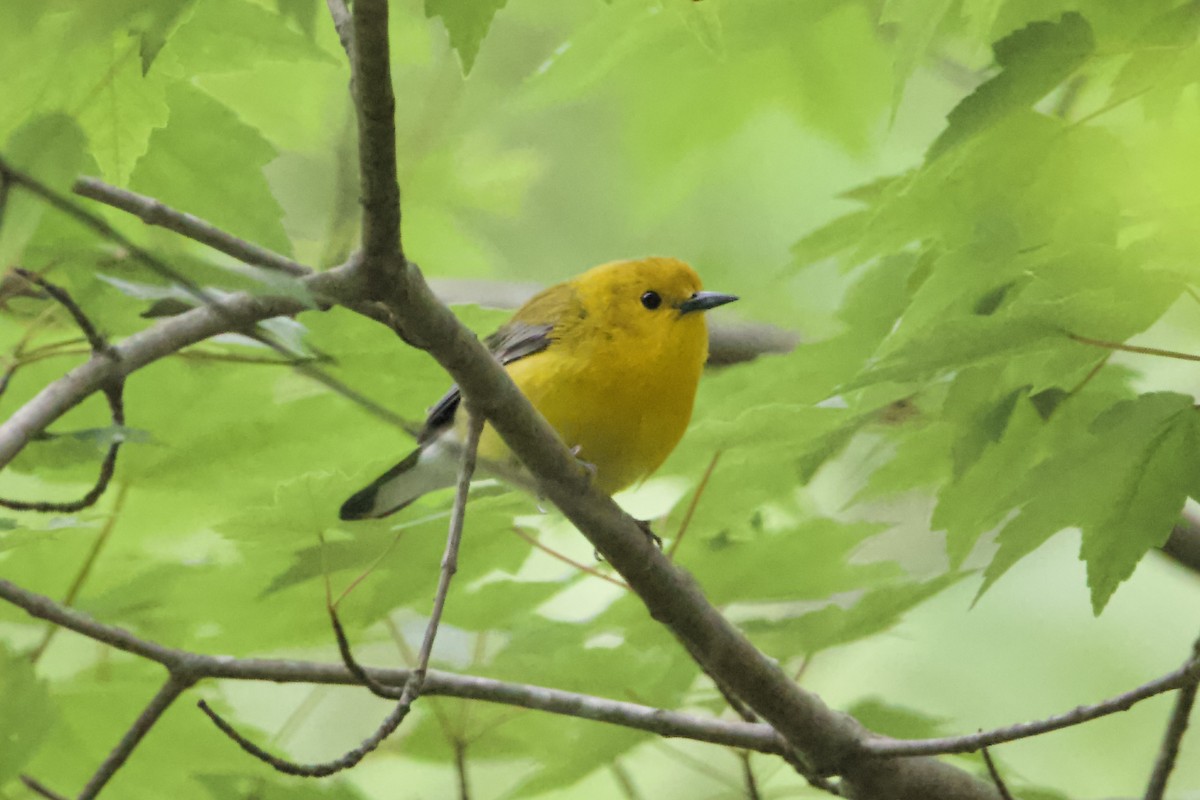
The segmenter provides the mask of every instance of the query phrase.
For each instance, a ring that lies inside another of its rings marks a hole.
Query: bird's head
[[[606,263],[585,272],[572,282],[587,315],[586,324],[624,339],[633,339],[646,348],[671,347],[693,341],[707,343],[703,312],[738,299],[732,295],[703,291],[700,278],[689,265],[678,259],[666,257],[650,257]]]

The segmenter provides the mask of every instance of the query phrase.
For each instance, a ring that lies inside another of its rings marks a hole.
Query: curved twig
[[[248,264],[278,271],[298,277],[310,274],[312,269],[270,250],[236,237],[200,218],[172,208],[158,200],[124,189],[110,185],[96,178],[80,177],[71,188],[78,195],[104,203],[132,214],[148,225],[162,227],[193,239]]]
[[[468,419],[467,440],[462,450],[448,537],[430,618],[427,624],[415,669],[411,670],[395,707],[372,734],[357,747],[330,761],[311,764],[301,764],[273,755],[241,734],[202,700],[197,704],[217,727],[249,754],[285,774],[306,777],[325,777],[355,766],[382,743],[399,727],[420,695],[425,681],[433,646],[448,595],[450,583],[457,570],[457,561],[465,519],[465,511],[471,478],[474,472],[478,445],[483,426],[483,418],[471,415]],[[350,672],[377,693],[388,696],[389,692],[370,677],[354,659],[332,605],[328,604],[343,661]]]
[[[1154,696],[1195,684],[1200,678],[1200,655],[1195,655],[1179,669],[1127,692],[1093,705],[1077,707],[1071,711],[1041,720],[1016,724],[997,729],[964,736],[917,740],[874,739],[864,742],[862,748],[870,755],[886,758],[924,756],[974,752],[985,747],[1048,733],[1129,709],[1137,703]]]
[[[114,474],[119,451],[123,440],[118,432],[110,444],[102,461],[96,481],[92,488],[80,499],[67,502],[14,500],[0,497],[0,506],[13,510],[46,513],[74,513],[94,505],[105,492]],[[86,314],[65,289],[28,270],[14,267],[13,272],[25,280],[41,288],[47,295],[66,309],[85,336],[94,357],[100,357],[115,361],[119,360],[119,355],[100,334]],[[123,378],[117,376],[100,387],[108,402],[112,424],[116,429],[125,425],[125,418],[123,399]],[[5,377],[11,377],[11,371]]]
[[[1144,796],[1144,800],[1162,800],[1171,774],[1174,769],[1182,739],[1188,727],[1191,714],[1200,684],[1200,674],[1195,679],[1180,689],[1157,757],[1153,771]],[[1200,639],[1197,639],[1192,648],[1191,661],[1200,661]]]

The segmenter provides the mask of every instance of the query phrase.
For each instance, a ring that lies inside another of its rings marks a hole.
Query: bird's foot
[[[663,548],[663,541],[661,537],[654,533],[651,527],[651,520],[636,520],[639,527],[651,542],[656,545],[660,552]]]
[[[569,451],[571,455],[576,458],[577,463],[589,474],[589,480],[594,480],[597,473],[597,468],[595,464],[587,461],[579,457],[582,448],[581,445],[574,445]]]
[[[655,534],[651,528],[651,520],[635,520],[638,526],[646,537],[661,551],[663,548],[663,542],[662,538]],[[594,550],[594,557],[597,562],[603,562],[607,560],[604,557],[598,550]]]

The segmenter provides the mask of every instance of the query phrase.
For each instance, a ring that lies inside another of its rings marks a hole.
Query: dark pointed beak
[[[738,296],[713,292],[701,291],[695,293],[678,307],[681,314],[685,314],[697,311],[705,311],[738,300]]]

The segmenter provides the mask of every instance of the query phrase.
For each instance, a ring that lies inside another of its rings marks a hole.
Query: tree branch
[[[77,179],[72,188],[76,194],[125,211],[141,219],[147,225],[162,227],[197,241],[246,263],[300,277],[310,274],[311,269],[282,255],[234,236],[199,218],[172,208],[155,199],[110,185],[96,178],[86,176]]]
[[[21,782],[31,791],[47,800],[68,800],[64,796],[59,794],[32,777],[27,775],[22,775],[20,778]]]
[[[1200,573],[1200,522],[1193,513],[1185,512],[1173,529],[1171,534],[1166,543],[1161,547],[1164,553],[1181,565],[1190,569],[1194,572]]]
[[[1156,695],[1194,685],[1200,678],[1200,654],[1194,654],[1182,667],[1155,680],[1099,703],[1078,707],[1068,712],[1037,721],[1022,723],[963,736],[918,740],[868,740],[863,748],[872,755],[889,758],[974,752],[989,746],[1048,733],[1115,713],[1127,710],[1137,703]]]
[[[172,672],[166,681],[84,787],[76,800],[93,800],[116,772],[125,762],[143,738],[178,696],[195,682],[192,677],[180,675]]]
[[[352,30],[353,22],[344,0],[326,0],[326,4],[343,49],[348,57],[353,59],[353,34]]]
[[[388,296],[396,274],[404,270],[405,262],[400,235],[400,201],[396,161],[394,116],[395,102],[391,81],[387,0],[355,0],[352,7],[353,43],[351,50],[352,74],[357,112],[362,211],[363,276],[371,297],[381,299]]]
[[[783,742],[769,726],[744,724],[549,688],[428,670],[422,689],[423,694],[478,700],[624,726],[668,737],[676,737],[768,753],[779,753]],[[86,615],[0,578],[0,598],[38,617],[97,641],[163,665],[169,671],[199,680],[207,678],[280,683],[309,683],[327,685],[358,685],[359,681],[344,665],[293,660],[244,659],[198,654],[172,648],[140,638],[126,630],[99,622]],[[404,669],[367,669],[372,679],[390,688],[406,685],[413,671]]]
[[[1144,800],[1162,800],[1170,776],[1175,766],[1181,741],[1188,727],[1190,717],[1200,683],[1200,673],[1191,682],[1180,689],[1162,742],[1148,786],[1144,795]],[[1189,664],[1200,662],[1200,638],[1192,646]]]
[[[285,774],[307,777],[325,777],[353,767],[382,744],[401,724],[420,695],[453,576],[456,572],[471,478],[474,472],[478,445],[483,426],[482,418],[471,416],[468,422],[468,435],[460,457],[455,499],[450,521],[445,553],[443,557],[432,610],[425,631],[416,666],[410,673],[395,707],[373,733],[357,747],[331,761],[311,764],[300,764],[274,755],[255,744],[237,731],[202,700],[198,705],[217,727],[246,752]],[[330,611],[338,638],[339,647],[349,671],[373,689],[378,685],[354,662],[337,618],[330,604]]]
[[[92,506],[105,492],[113,476],[122,441],[121,436],[115,436],[109,445],[102,461],[97,478],[92,488],[79,500],[66,502],[32,501],[0,499],[0,506],[15,510],[23,510],[47,513],[73,513]],[[83,311],[64,289],[27,270],[14,268],[13,272],[23,279],[41,288],[55,301],[66,309],[82,332],[90,346],[93,358],[113,360],[118,357],[97,330]],[[122,377],[116,377],[101,386],[109,406],[113,426],[118,427],[125,425]]]

